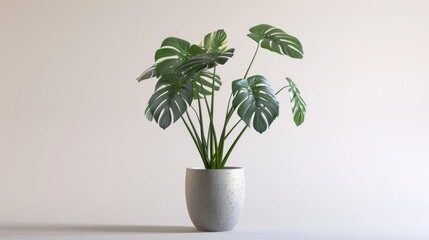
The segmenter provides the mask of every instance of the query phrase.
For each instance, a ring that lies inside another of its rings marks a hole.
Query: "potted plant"
[[[300,94],[299,90],[290,78],[286,78],[285,86],[274,92],[266,78],[261,75],[247,76],[260,47],[276,53],[299,59],[303,57],[303,51],[302,46],[298,39],[286,33],[282,30],[266,24],[262,24],[251,28],[248,36],[257,43],[255,52],[242,78],[232,81],[232,90],[226,108],[223,126],[220,132],[216,131],[214,122],[215,102],[216,91],[220,89],[222,82],[216,71],[218,66],[225,64],[234,55],[234,49],[227,47],[227,36],[224,30],[218,30],[206,35],[198,45],[189,43],[185,40],[174,37],[169,37],[164,40],[155,54],[155,64],[145,71],[137,78],[138,82],[151,78],[157,78],[154,94],[150,97],[145,113],[148,120],[155,120],[161,128],[165,129],[180,119],[188,131],[197,149],[205,168],[188,168],[186,172],[186,198],[189,215],[196,228],[205,231],[222,231],[231,230],[236,224],[241,213],[244,200],[244,173],[242,168],[236,167],[225,167],[230,155],[239,140],[247,129],[252,128],[261,134],[266,131],[279,114],[279,104],[276,95],[286,88],[289,92],[294,122],[298,126],[303,123],[306,111],[306,105]],[[239,116],[238,121],[231,122],[234,112]]]

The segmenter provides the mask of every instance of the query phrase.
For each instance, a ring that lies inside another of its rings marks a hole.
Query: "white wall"
[[[138,83],[134,79],[152,63],[154,53],[165,37],[175,36],[197,43],[206,33],[222,28],[229,34],[230,46],[236,48],[235,57],[219,70],[224,84],[219,100],[225,102],[230,90],[230,82],[242,76],[254,50],[256,44],[246,36],[248,28],[260,23],[267,23],[281,28],[300,39],[304,47],[304,60],[293,60],[261,50],[251,74],[265,74],[275,88],[282,87],[285,75],[295,79],[308,105],[307,119],[301,128],[293,126],[287,94],[281,96],[281,114],[269,131],[261,135],[248,130],[231,158],[230,165],[245,166],[247,185],[246,208],[238,228],[271,227],[301,231],[413,234],[427,233],[429,228],[429,157],[428,148],[429,126],[429,67],[427,59],[429,52],[429,3],[425,1],[240,1],[217,0],[206,6],[200,1],[2,1],[0,7],[0,222],[73,223],[171,225],[190,225],[184,199],[184,175],[186,167],[202,165],[184,127],[180,122],[164,131],[144,118],[144,108],[154,86],[153,81]]]

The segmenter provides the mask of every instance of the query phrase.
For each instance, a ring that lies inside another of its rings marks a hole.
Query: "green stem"
[[[188,124],[183,117],[182,115],[181,118],[185,125],[195,144],[195,145],[197,148],[200,155],[203,160],[203,162],[206,168],[208,168],[208,162],[207,164],[205,160],[204,162],[204,154],[203,154],[199,144],[198,143],[196,138],[192,132]]]
[[[191,104],[190,106],[191,108],[195,114],[198,120],[199,122],[200,120],[200,118],[197,112],[193,106]]]
[[[247,128],[247,125],[244,127],[228,150],[228,151],[224,158],[223,153],[225,141],[232,132],[236,127],[242,120],[240,119],[226,134],[226,129],[230,119],[235,109],[232,105],[230,108],[230,105],[231,99],[233,95],[232,92],[229,98],[227,109],[227,113],[225,119],[221,137],[219,145],[220,157],[221,158],[223,157],[222,161],[220,168],[223,168],[232,151],[240,138]],[[243,78],[244,79],[246,79],[249,72],[252,66],[259,49],[260,45],[259,43],[258,43],[257,47],[250,63],[247,69]]]
[[[212,139],[213,137],[212,143],[214,143],[214,151],[216,151],[211,153],[215,156],[216,165],[216,168],[219,168],[220,163],[218,154],[219,155],[217,139],[214,126],[214,114],[215,90],[215,82],[216,70],[216,66],[214,66],[213,73],[212,84],[211,88],[212,87],[211,109],[210,114],[211,112],[210,119],[210,123],[212,134]]]
[[[221,167],[223,168],[231,153],[238,141],[241,137],[245,131],[248,127],[247,125],[245,126],[244,127],[236,138],[233,143],[229,149],[222,162]]]
[[[204,100],[209,118],[209,124],[207,136],[207,142],[206,140],[207,145],[206,145],[210,160],[212,160],[212,152],[215,150],[213,149],[212,148],[212,137],[211,135],[212,121],[210,117],[212,115],[211,112],[207,98],[208,97],[204,94],[203,93]],[[200,85],[203,86],[201,79],[200,81]],[[202,120],[202,113],[200,110],[200,114]]]
[[[241,119],[237,121],[234,126],[230,129],[228,133],[226,134],[225,139],[229,138],[228,137],[232,132],[235,128],[242,120]]]
[[[256,56],[259,49],[260,44],[258,42],[258,45],[251,61],[243,78],[243,79],[247,79],[246,78],[251,67]]]
[[[275,95],[276,95],[286,88],[291,86],[289,85],[282,87],[280,90],[275,93]]]
[[[201,138],[202,146],[202,150],[204,154],[204,156],[202,159],[205,165],[206,169],[208,168],[208,165],[205,163],[209,161],[209,160],[207,152],[207,144],[205,136],[204,125],[203,115],[202,112],[201,101],[199,97],[199,94],[198,87],[196,87],[197,91],[198,110],[199,114],[199,121]],[[194,84],[196,84],[195,82]]]
[[[216,65],[213,70],[212,88],[212,92],[211,107],[211,111],[210,120],[213,124],[213,116],[214,108],[215,92],[215,83],[216,69]]]
[[[187,117],[190,124],[195,137],[199,144],[200,147],[201,145],[201,141],[200,136],[199,136],[194,124],[188,112],[189,111],[185,111]]]
[[[230,105],[233,94],[232,91],[231,93],[228,100],[227,109],[226,113],[227,115],[230,110]]]
[[[222,131],[219,143],[219,151],[218,149],[219,154],[218,159],[220,159],[220,161],[222,161],[224,148],[226,138],[228,137],[225,135],[227,126],[229,121],[232,116],[233,112],[234,114],[234,109],[231,108],[226,114]],[[228,109],[229,107],[229,101],[228,103]],[[231,97],[230,98],[231,100]]]

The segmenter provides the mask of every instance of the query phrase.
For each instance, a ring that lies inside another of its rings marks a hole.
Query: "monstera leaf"
[[[224,30],[218,30],[208,34],[203,38],[198,46],[193,45],[189,50],[191,54],[188,60],[178,67],[177,71],[182,73],[197,72],[203,69],[208,69],[213,67],[219,64],[222,65],[226,63],[233,55],[235,49],[227,49],[227,36]]]
[[[227,35],[223,29],[221,29],[214,32],[207,34],[201,42],[200,42],[199,46],[203,48],[204,49],[206,53],[222,53],[226,51],[227,49],[228,40],[227,39]]]
[[[306,112],[306,104],[302,98],[299,90],[290,78],[285,79],[289,82],[289,86],[288,90],[290,97],[292,108],[292,112],[294,115],[293,119],[296,125],[297,126],[301,125],[304,121],[305,116]]]
[[[140,75],[137,79],[139,82],[143,80],[151,78],[155,76],[158,77],[165,75],[176,73],[180,75],[188,74],[192,72],[196,73],[201,70],[207,68],[211,68],[219,64],[224,64],[229,58],[233,56],[234,49],[227,49],[227,34],[222,30],[218,30],[208,34],[201,41],[200,46],[196,45],[191,45],[186,41],[182,39],[173,37],[166,38],[162,43],[160,49],[156,50],[155,59],[156,63]]]
[[[155,120],[163,130],[179,119],[183,114],[194,98],[200,98],[204,95],[211,95],[213,91],[219,90],[221,85],[220,77],[206,70],[220,64],[226,63],[229,58],[233,56],[234,49],[227,49],[227,34],[222,30],[218,30],[206,35],[199,45],[192,45],[188,42],[182,39],[173,37],[166,38],[162,43],[160,48],[155,52],[155,59],[156,63],[150,68],[143,72],[137,80],[140,81],[154,77],[159,79],[156,85],[155,92],[150,99],[145,114],[148,120]]]
[[[138,83],[139,82],[143,80],[151,78],[156,76],[156,64],[155,64],[148,69],[143,72],[137,79]]]
[[[150,107],[148,104],[145,110],[145,115],[148,120],[151,121],[153,120],[153,116],[151,110],[150,111]]]
[[[293,58],[303,58],[303,51],[302,46],[299,40],[293,36],[289,35],[282,30],[274,27],[267,24],[262,24],[256,26],[249,29],[250,33],[247,35],[252,39],[261,44],[260,46],[271,51],[276,52],[282,55],[287,55]]]
[[[263,76],[257,75],[256,76],[252,76],[246,79],[240,79],[232,82],[232,89],[234,96],[232,106],[237,109],[237,112],[241,119],[249,126],[253,126],[254,129],[260,133],[262,133],[267,130],[279,113],[279,104],[275,96],[275,94],[268,82]]]
[[[204,95],[208,96],[211,95],[212,91],[213,77],[213,73],[210,72],[205,70],[202,70],[198,72],[192,77],[192,81],[194,82],[193,87],[193,93],[194,99],[200,98],[204,97]],[[215,80],[214,90],[217,91],[219,90],[222,83],[219,76],[218,75],[214,75],[214,82]]]
[[[156,75],[159,77],[165,75],[171,74],[175,72],[175,68],[181,64],[187,61],[189,53],[188,52],[190,47],[190,43],[182,39],[173,37],[169,37],[164,40],[161,45],[161,48],[156,51],[155,56],[155,61],[157,62],[156,67]]]
[[[232,57],[234,52],[234,49],[229,49],[223,53],[205,53],[197,55],[191,58],[176,69],[179,72],[187,74],[187,73],[191,72],[195,72],[199,71],[203,69],[208,69],[213,67],[219,64],[223,65],[224,64],[228,61],[228,59]]]
[[[157,76],[169,74],[173,72],[184,73],[188,73],[191,71],[197,71],[203,68],[210,68],[218,64],[224,64],[228,58],[232,56],[233,50],[226,50],[227,46],[227,34],[222,30],[218,30],[208,34],[204,37],[199,46],[195,45],[190,45],[190,43],[182,39],[173,37],[166,38],[161,44],[161,48],[157,50],[155,55],[156,67],[156,72]],[[177,70],[176,68],[180,66]]]
[[[176,74],[169,74],[171,75],[162,76],[158,81],[155,88],[155,92],[150,99],[148,104],[148,108],[145,113],[147,118],[151,121],[152,117],[158,123],[161,128],[165,129],[172,123],[176,122],[183,114],[186,110],[188,106],[192,103],[193,97],[192,82],[185,76],[180,77]]]

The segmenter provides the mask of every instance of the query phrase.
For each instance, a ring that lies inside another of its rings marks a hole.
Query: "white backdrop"
[[[201,1],[11,1],[0,0],[0,222],[159,225],[191,225],[184,200],[184,176],[186,166],[203,166],[184,127],[180,122],[164,131],[144,118],[144,110],[154,86],[154,80],[138,84],[135,77],[152,64],[154,53],[164,38],[174,36],[197,42],[207,33],[222,28],[228,33],[230,47],[236,48],[236,55],[217,71],[223,76],[223,87],[219,96],[219,120],[223,112],[223,105],[230,92],[230,82],[242,76],[257,45],[245,35],[250,27],[262,23],[274,25],[299,38],[304,46],[304,60],[294,60],[261,50],[250,73],[265,75],[276,89],[284,85],[284,77],[288,76],[295,80],[309,106],[306,121],[299,129],[293,125],[287,94],[280,95],[281,113],[268,132],[261,135],[248,130],[231,157],[229,165],[244,166],[246,173],[246,207],[237,229],[267,227],[312,232],[380,233],[418,235],[429,233],[429,157],[428,148],[429,126],[429,63],[429,3],[425,1],[232,1],[221,0],[208,3]]]

